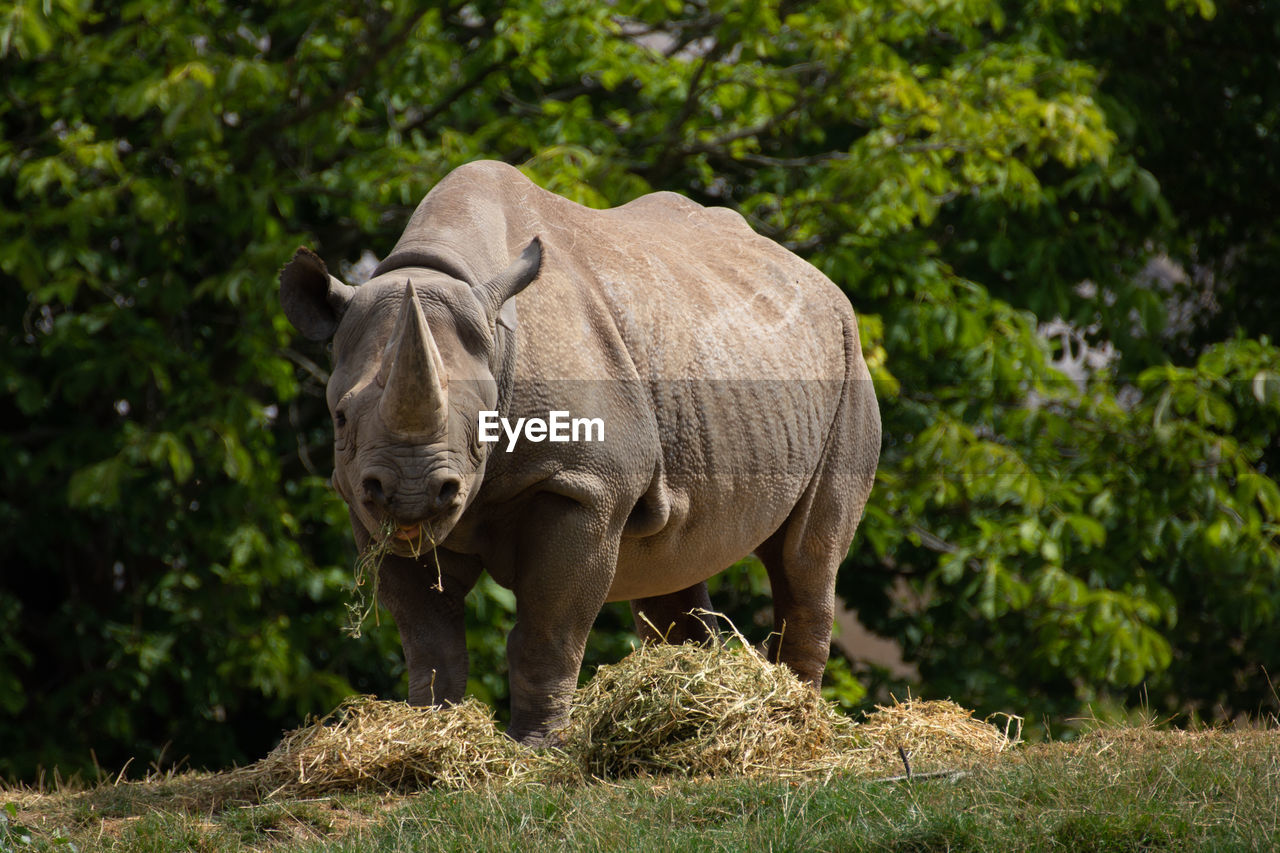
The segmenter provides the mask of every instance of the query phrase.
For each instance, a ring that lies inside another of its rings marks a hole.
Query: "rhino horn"
[[[412,283],[407,281],[395,328],[376,378],[383,391],[379,406],[380,415],[387,428],[395,433],[418,433],[430,431],[443,420],[447,404],[447,383],[442,359],[431,335]]]

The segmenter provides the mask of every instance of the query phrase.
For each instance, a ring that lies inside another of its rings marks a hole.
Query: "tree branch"
[[[291,113],[279,114],[277,118],[266,125],[266,133],[276,133],[299,124],[334,107],[360,88],[374,70],[397,48],[404,43],[428,11],[424,9],[410,16],[403,26],[382,43],[370,47],[363,58],[363,62],[357,67],[344,86],[335,89],[324,98]]]
[[[507,65],[507,61],[493,60],[469,78],[458,85],[433,105],[429,110],[398,128],[399,132],[407,134],[430,123],[447,110],[462,97],[476,88],[489,76]]]

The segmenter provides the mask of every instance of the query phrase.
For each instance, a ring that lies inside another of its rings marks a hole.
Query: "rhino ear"
[[[355,293],[355,288],[348,286],[328,273],[326,266],[319,256],[305,247],[300,247],[280,272],[280,300],[286,316],[298,331],[306,338],[319,341],[330,339],[337,329],[340,320]]]
[[[542,245],[539,237],[534,237],[518,258],[503,271],[493,278],[475,288],[475,294],[484,307],[489,321],[493,322],[500,317],[514,323],[513,312],[503,312],[504,307],[510,299],[530,284],[539,274],[542,261]]]

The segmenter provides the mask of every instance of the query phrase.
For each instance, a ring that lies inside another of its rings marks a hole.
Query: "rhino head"
[[[501,381],[513,355],[514,296],[538,276],[542,247],[536,237],[514,263],[492,279],[473,286],[445,273],[425,268],[396,269],[379,275],[355,288],[330,275],[320,257],[301,247],[280,274],[281,302],[287,317],[300,333],[313,340],[333,340],[333,369],[325,389],[335,435],[334,486],[351,508],[353,518],[370,534],[390,524],[395,533],[393,549],[402,554],[421,550],[424,535],[438,543],[446,538],[481,485],[490,445],[478,441],[478,417],[481,410],[499,410]]]

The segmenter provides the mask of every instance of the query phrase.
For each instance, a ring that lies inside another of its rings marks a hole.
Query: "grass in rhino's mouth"
[[[431,546],[431,551],[437,574],[436,585],[432,588],[443,593],[442,572],[438,555],[437,543],[430,525],[419,523],[416,535],[407,540],[409,545],[411,555],[416,559],[421,557],[423,541],[428,541]]]
[[[371,534],[368,544],[358,555],[355,566],[354,590],[355,600],[347,605],[348,615],[347,633],[354,638],[362,636],[362,626],[372,612],[376,625],[380,625],[377,604],[380,569],[383,561],[387,555],[393,552],[399,530],[391,519],[384,519],[376,531]],[[442,572],[436,548],[437,543],[429,525],[419,525],[418,534],[407,541],[411,557],[418,559],[423,554],[423,540],[429,540],[437,574],[435,590],[443,592]]]
[[[362,636],[362,625],[372,612],[376,624],[380,624],[377,612],[377,598],[379,571],[386,555],[392,551],[395,526],[388,518],[382,522],[377,530],[372,532],[368,543],[357,556],[354,573],[354,601],[347,604],[348,616],[347,633],[354,638]]]

